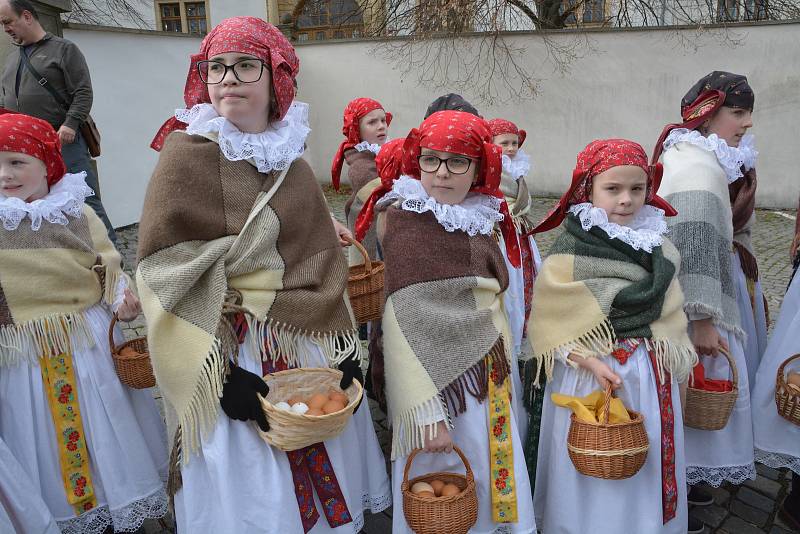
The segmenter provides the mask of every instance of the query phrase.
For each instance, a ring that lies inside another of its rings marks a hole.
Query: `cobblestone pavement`
[[[777,509],[787,492],[791,475],[785,470],[775,470],[762,465],[757,465],[758,478],[741,486],[726,484],[719,488],[707,488],[714,496],[714,505],[693,509],[690,513],[707,524],[707,532],[718,534],[786,534],[794,531],[778,517]],[[795,211],[758,210],[753,240],[765,294],[774,320],[777,316],[791,270],[788,255],[788,248],[793,235]],[[137,243],[137,226],[133,225],[118,231],[120,248],[128,271],[134,266]],[[379,514],[368,515],[364,531],[368,534],[385,534],[391,531],[392,509]],[[370,401],[377,436],[388,458],[390,435],[385,415]],[[343,204],[348,195],[333,193],[329,188],[326,193],[331,210],[343,221]],[[174,530],[174,524],[168,517],[164,524],[154,521],[147,522],[142,530],[147,534],[164,534]],[[126,335],[132,337],[146,335],[144,322],[141,317],[125,328]],[[539,220],[553,203],[553,199],[537,199],[534,203],[534,219]],[[544,256],[558,233],[554,231],[537,237],[537,243]]]

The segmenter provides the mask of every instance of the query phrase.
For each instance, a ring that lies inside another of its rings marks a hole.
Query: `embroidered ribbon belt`
[[[289,460],[298,508],[305,534],[312,529],[318,520],[320,515],[315,505],[314,496],[315,491],[323,508],[323,512],[330,527],[334,528],[353,522],[324,443],[317,443],[307,447],[286,453]],[[284,358],[275,357],[262,361],[262,371],[264,375],[289,369]],[[243,314],[237,314],[234,319],[234,326],[239,342],[242,343],[247,332],[247,327]]]
[[[52,356],[49,349],[44,349],[39,363],[44,387],[55,429],[61,474],[68,503],[73,507],[75,514],[79,515],[97,506],[90,471],[89,458],[78,398],[77,383],[74,372],[72,354],[66,351]]]
[[[661,429],[660,447],[661,451],[662,501],[662,516],[664,525],[676,516],[677,504],[677,484],[675,470],[674,415],[674,409],[672,404],[671,377],[666,371],[663,385],[658,376],[658,367],[655,356],[652,350],[648,350],[648,355],[653,371],[659,406]],[[623,365],[643,341],[638,339],[624,339],[616,342],[612,355]]]
[[[490,433],[489,438],[492,510],[493,520],[498,523],[506,523],[517,522],[517,495],[514,474],[513,441],[512,443],[510,388],[511,379],[509,375],[503,377],[502,382],[498,384],[498,373],[494,370],[495,361],[489,358],[489,373],[488,388]]]

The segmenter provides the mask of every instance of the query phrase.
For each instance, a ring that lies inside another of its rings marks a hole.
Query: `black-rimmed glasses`
[[[440,158],[435,155],[420,155],[418,158],[418,163],[421,170],[425,172],[432,173],[437,172],[443,162],[449,173],[457,175],[465,174],[469,170],[472,160],[466,157],[458,156],[447,158]]]
[[[260,81],[265,67],[265,63],[262,59],[248,58],[237,61],[231,65],[227,65],[221,61],[211,60],[204,60],[197,63],[198,72],[202,81],[207,85],[218,84],[222,82],[226,76],[229,70],[233,71],[234,76],[240,83],[254,83]]]

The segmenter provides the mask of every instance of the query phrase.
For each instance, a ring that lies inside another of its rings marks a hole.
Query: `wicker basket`
[[[360,324],[381,318],[383,310],[384,262],[376,261],[371,261],[365,248],[357,241],[347,238],[349,242],[357,248],[364,258],[364,263],[350,266],[348,281],[348,292],[355,319]]]
[[[800,391],[789,387],[786,381],[785,372],[787,365],[796,360],[800,360],[800,354],[796,354],[782,363],[778,369],[776,376],[775,398],[778,414],[793,424],[800,426]]]
[[[584,475],[604,479],[616,480],[628,478],[636,474],[645,462],[649,447],[643,416],[637,412],[628,409],[631,421],[619,423],[608,423],[610,402],[614,391],[609,387],[605,391],[604,415],[602,423],[592,423],[580,421],[573,412],[567,439],[568,454],[577,471]]]
[[[329,368],[297,368],[271,374],[263,377],[270,389],[266,398],[260,397],[270,428],[267,433],[259,431],[262,438],[269,444],[283,451],[292,451],[336,437],[343,431],[363,393],[362,385],[356,380],[344,392],[350,400],[345,408],[335,413],[319,416],[300,414],[276,408],[274,404],[294,396],[309,396],[315,393],[327,392],[331,387],[338,390],[342,375],[341,371]]]
[[[731,414],[738,396],[738,372],[735,363],[727,349],[719,348],[720,353],[727,359],[730,367],[732,379],[732,392],[714,392],[692,388],[691,384],[687,387],[684,424],[689,427],[702,430],[719,430],[725,427]]]
[[[142,389],[154,387],[156,383],[150,359],[146,338],[136,338],[125,342],[119,346],[115,346],[114,337],[114,327],[119,319],[115,313],[109,325],[109,343],[116,372],[121,382],[133,389]],[[125,354],[123,352],[125,348],[132,349]]]
[[[417,534],[466,534],[477,521],[478,503],[474,475],[469,462],[461,450],[454,445],[454,450],[460,457],[465,467],[465,475],[446,472],[431,473],[408,480],[409,471],[414,458],[422,449],[414,449],[406,460],[401,488],[404,514],[409,527]],[[456,485],[461,491],[458,495],[446,497],[421,497],[412,493],[410,489],[416,482],[429,482],[436,479]]]

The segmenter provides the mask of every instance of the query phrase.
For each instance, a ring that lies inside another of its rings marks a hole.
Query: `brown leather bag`
[[[87,145],[89,153],[93,159],[101,155],[101,148],[100,146],[101,136],[95,122],[94,121],[91,116],[88,116],[85,122],[81,124],[80,131]]]

